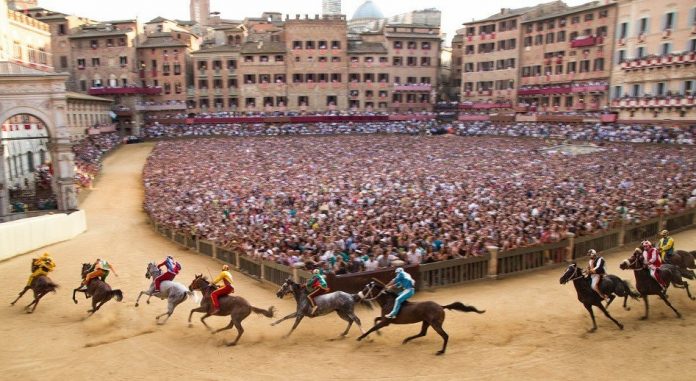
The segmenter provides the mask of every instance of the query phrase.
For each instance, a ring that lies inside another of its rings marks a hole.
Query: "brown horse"
[[[645,306],[645,314],[640,320],[648,319],[649,310],[648,295],[657,295],[673,310],[678,318],[681,318],[681,314],[676,310],[668,300],[666,295],[667,289],[663,290],[656,280],[650,276],[649,270],[644,264],[644,260],[641,248],[636,248],[631,256],[620,264],[621,270],[633,270],[636,280],[636,288],[643,298]],[[676,266],[669,264],[664,264],[659,268],[660,276],[667,286],[672,285],[676,288],[684,288],[689,298],[693,300],[696,299],[691,295],[687,281],[682,281],[681,272]]]
[[[381,316],[375,319],[375,325],[365,333],[358,337],[358,341],[362,340],[371,333],[391,324],[412,324],[422,322],[421,332],[416,335],[405,338],[401,344],[405,344],[413,339],[425,336],[430,325],[442,337],[444,341],[442,349],[435,354],[440,355],[445,354],[449,336],[442,327],[445,317],[445,309],[455,310],[465,312],[475,312],[481,314],[486,312],[464,304],[460,302],[456,302],[443,306],[431,301],[417,302],[404,302],[399,313],[395,319],[388,319],[383,316],[390,312],[398,295],[394,291],[386,290],[384,285],[376,281],[371,281],[361,290],[361,295],[367,300],[376,300],[381,308]]]
[[[696,251],[689,252],[682,250],[678,250],[672,254],[666,262],[675,266],[679,268],[683,277],[693,280],[696,279],[696,275],[692,269],[696,269]]]
[[[33,291],[34,299],[31,303],[24,308],[27,313],[33,313],[42,297],[51,292],[55,292],[58,287],[48,276],[42,275],[33,279],[30,286],[26,287],[20,292],[18,297],[10,304],[13,305],[30,289]],[[35,272],[38,267],[33,264],[35,260],[32,260],[31,272]]]
[[[92,297],[92,309],[87,311],[90,315],[95,313],[101,306],[110,300],[115,297],[118,302],[122,301],[123,297],[121,290],[112,290],[110,286],[100,278],[92,278],[85,289],[79,287],[73,290],[73,300],[75,304],[77,304],[76,293],[81,292],[85,293],[86,297]],[[82,276],[83,280],[91,269],[92,265],[88,263],[83,263],[81,272]]]
[[[270,318],[274,317],[275,308],[272,306],[267,310],[262,309],[251,306],[243,297],[228,295],[219,297],[220,309],[214,316],[230,316],[230,322],[227,326],[214,331],[206,324],[205,319],[212,315],[210,313],[212,305],[211,294],[217,287],[211,284],[203,275],[196,275],[189,287],[189,291],[200,290],[203,294],[203,299],[200,306],[191,310],[188,320],[190,328],[192,326],[191,319],[194,312],[200,312],[206,314],[200,319],[206,328],[214,334],[234,327],[237,328],[238,334],[235,340],[227,345],[232,346],[237,343],[244,332],[241,322],[253,312],[264,316]]]

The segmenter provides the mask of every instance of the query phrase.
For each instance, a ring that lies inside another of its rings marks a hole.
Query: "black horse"
[[[696,263],[695,259],[696,255],[696,251],[692,251],[690,252],[682,250],[678,250],[667,259],[666,257],[666,263],[668,263],[678,267],[681,273],[682,277],[692,280],[696,279],[696,275],[692,269],[696,269]]]
[[[676,310],[668,300],[666,295],[667,289],[663,289],[655,279],[651,277],[648,269],[644,264],[644,260],[641,248],[636,248],[631,257],[623,261],[620,265],[621,270],[633,270],[636,280],[636,288],[643,298],[645,306],[645,314],[640,320],[648,319],[649,310],[648,295],[657,295],[673,310],[678,318],[681,318],[681,314]],[[670,264],[664,264],[659,268],[660,276],[668,287],[670,284],[677,288],[684,288],[689,298],[694,301],[689,290],[688,283],[682,280],[680,269],[675,266]]]
[[[422,322],[421,332],[416,335],[405,338],[401,344],[405,344],[413,339],[425,336],[430,325],[443,339],[443,348],[435,354],[439,355],[444,354],[447,346],[449,336],[442,327],[445,319],[445,309],[467,312],[475,312],[479,314],[486,313],[472,306],[465,305],[460,302],[455,302],[444,306],[432,301],[414,302],[404,302],[399,313],[394,320],[383,317],[391,311],[398,294],[390,290],[385,289],[384,285],[376,281],[372,281],[365,286],[361,292],[364,296],[366,300],[376,300],[381,308],[381,316],[375,319],[375,325],[356,340],[360,341],[371,333],[391,324],[412,324]]]
[[[609,306],[616,296],[624,297],[623,309],[630,310],[626,304],[629,296],[635,300],[641,295],[632,290],[627,282],[613,275],[608,275],[604,276],[600,285],[600,289],[606,295],[610,295],[606,307],[602,305],[602,299],[591,287],[589,279],[586,278],[579,267],[574,263],[568,267],[566,271],[559,280],[560,284],[564,284],[572,280],[576,290],[578,299],[585,307],[591,316],[593,327],[589,332],[593,332],[597,329],[597,325],[592,307],[597,307],[611,320],[621,329],[623,329],[623,325],[611,316],[606,308]]]

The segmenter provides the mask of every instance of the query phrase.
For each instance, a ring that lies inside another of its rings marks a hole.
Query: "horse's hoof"
[[[74,299],[75,300],[73,300],[75,304],[78,304],[78,301]]]
[[[436,355],[442,355],[446,352],[442,350],[441,350],[437,352],[436,351]]]
[[[148,301],[145,302],[148,304],[150,304],[150,302]]]
[[[639,320],[643,320],[641,321],[646,320],[649,318],[647,316],[643,316],[639,318]]]
[[[681,314],[677,314],[677,318],[680,319],[682,319],[683,318]]]
[[[630,311],[632,309],[629,307],[624,307],[624,308],[626,311]]]
[[[229,342],[231,343],[226,343],[226,346],[230,347],[231,346],[236,346],[236,343],[234,342]]]
[[[364,336],[361,336],[357,338],[357,341],[362,341],[364,338]]]
[[[622,330],[624,329],[624,325],[620,324],[619,325],[619,329]]]
[[[592,333],[596,332],[597,328],[592,328],[588,330],[588,333]]]
[[[137,303],[136,302],[135,307],[139,307],[139,303]]]
[[[189,328],[193,328],[193,324],[191,323],[189,323],[188,326]]]
[[[408,343],[408,340],[404,339],[402,342],[402,345],[404,345]]]

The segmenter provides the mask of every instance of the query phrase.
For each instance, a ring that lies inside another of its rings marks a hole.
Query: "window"
[[[687,45],[688,51],[694,52],[695,50],[696,52],[696,39],[691,39],[688,43],[688,47]]]
[[[464,66],[464,72],[473,72],[474,70],[474,64],[472,63],[465,63]]]
[[[403,61],[402,57],[393,57],[392,66],[402,66],[403,62]]]
[[[256,106],[255,102],[255,98],[251,97],[249,98],[245,98],[245,106],[248,107],[254,107]]]
[[[639,58],[644,58],[646,54],[645,53],[645,47],[638,47],[637,50],[636,57]]]
[[[592,21],[594,18],[594,14],[592,13],[588,13],[584,15],[584,21]]]
[[[626,60],[626,50],[625,50],[621,49],[623,50],[618,50],[617,55],[617,62],[620,63]]]
[[[407,57],[407,66],[416,66],[417,64],[417,57]]]
[[[336,40],[332,40],[334,41],[331,41],[331,49],[340,49],[341,47],[341,42]]]
[[[430,50],[430,42],[421,42],[421,49],[424,50]]]
[[[106,46],[108,47],[112,47],[114,46],[114,42],[113,39],[110,38],[106,40]]]
[[[565,107],[568,108],[572,107],[573,105],[573,97],[571,96],[567,96],[565,99]]]
[[[227,84],[227,88],[230,89],[234,89],[238,87],[238,84],[237,79],[233,78],[229,79],[228,78]]]
[[[66,25],[64,24],[59,24],[58,27],[58,34],[61,35],[65,35],[66,33]]]
[[[604,69],[604,59],[602,58],[598,58],[594,60],[594,71],[603,71]]]
[[[641,88],[640,84],[634,84],[632,88],[632,96],[635,97],[639,97],[641,94]]]
[[[181,66],[177,61],[173,66],[174,75],[181,75]]]
[[[626,39],[628,34],[628,22],[624,22],[620,24],[619,31],[619,38],[622,39]]]
[[[557,42],[562,42],[566,41],[566,32],[564,31],[559,31],[557,34],[557,39],[556,37]]]
[[[622,96],[622,86],[614,86],[613,97],[615,99],[621,98]]]
[[[573,16],[571,19],[571,24],[576,24],[580,23],[580,16]]]
[[[302,42],[300,41],[293,41],[293,49],[297,50],[298,49],[302,49]]]
[[[309,50],[311,50],[315,49],[315,42],[313,41],[306,41],[305,44],[305,48]]]
[[[259,59],[260,62],[264,63],[269,62],[269,57],[266,55],[261,55]]]
[[[530,36],[528,36],[524,38],[524,47],[528,47],[532,46],[532,37]],[[466,54],[474,54],[473,50],[472,48],[472,52]]]
[[[284,62],[284,56],[282,55],[275,55],[274,59],[276,63],[277,62]]]
[[[670,12],[665,15],[663,30],[671,30],[674,28],[675,14],[674,12]]]
[[[431,64],[431,58],[429,57],[421,57],[420,64],[422,66],[430,66]]]
[[[91,40],[90,43],[91,48],[93,49],[97,49],[99,47],[98,40]]]
[[[396,49],[401,49],[403,48],[403,44],[402,41],[394,41],[393,44],[393,48]]]
[[[534,45],[539,45],[543,44],[543,40],[544,36],[540,34],[535,36]]]
[[[301,106],[309,106],[309,97],[307,96],[299,96],[298,99],[298,105]]]
[[[118,45],[121,46],[126,46],[126,38],[122,37],[118,39]]]
[[[119,65],[123,67],[127,65],[128,61],[127,57],[125,56],[120,56],[119,59]]]
[[[235,60],[227,60],[227,69],[229,70],[233,70],[237,68],[237,61]]]
[[[342,75],[339,73],[331,73],[330,78],[331,82],[342,82]]]
[[[553,33],[548,33],[546,36],[546,44],[549,44],[554,43],[554,38],[555,34]]]
[[[578,64],[575,62],[568,62],[567,64],[567,68],[566,72],[569,73],[575,73],[577,68],[576,65]]]
[[[608,17],[608,10],[606,9],[602,10],[600,10],[598,14],[598,18],[604,18]]]
[[[683,94],[687,96],[691,96],[694,92],[694,88],[696,81],[692,80],[688,80],[683,82]]]
[[[590,70],[590,60],[584,60],[580,61],[580,68],[579,72],[582,73],[591,71]]]
[[[100,65],[100,58],[92,58],[92,66],[95,67],[99,67]]]
[[[661,55],[666,56],[664,55],[668,55],[671,51],[671,43],[663,43],[661,46]]]
[[[67,68],[68,64],[68,60],[67,56],[61,56],[60,59],[60,67],[63,68]]]
[[[647,34],[648,30],[648,18],[646,17],[639,19],[638,32],[638,34],[641,35]]]
[[[570,41],[573,41],[578,38],[578,32],[571,32],[569,38],[570,36]]]
[[[321,40],[321,41],[318,42],[318,49],[324,50],[328,48],[328,45],[326,41]]]
[[[666,83],[664,82],[658,82],[655,86],[655,95],[660,96],[664,96],[666,93]]]

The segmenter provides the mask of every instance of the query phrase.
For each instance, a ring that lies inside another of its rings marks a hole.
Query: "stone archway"
[[[2,67],[0,71],[0,124],[4,122],[14,115],[27,114],[39,119],[45,124],[49,139],[49,149],[52,158],[54,175],[52,186],[58,202],[58,209],[62,211],[76,210],[78,208],[74,182],[74,156],[66,125],[67,102],[65,88],[66,74],[44,72],[23,67],[17,65],[13,66]],[[0,220],[9,214],[8,207],[9,202],[4,160],[0,164]],[[0,145],[0,157],[4,156],[2,145]]]

